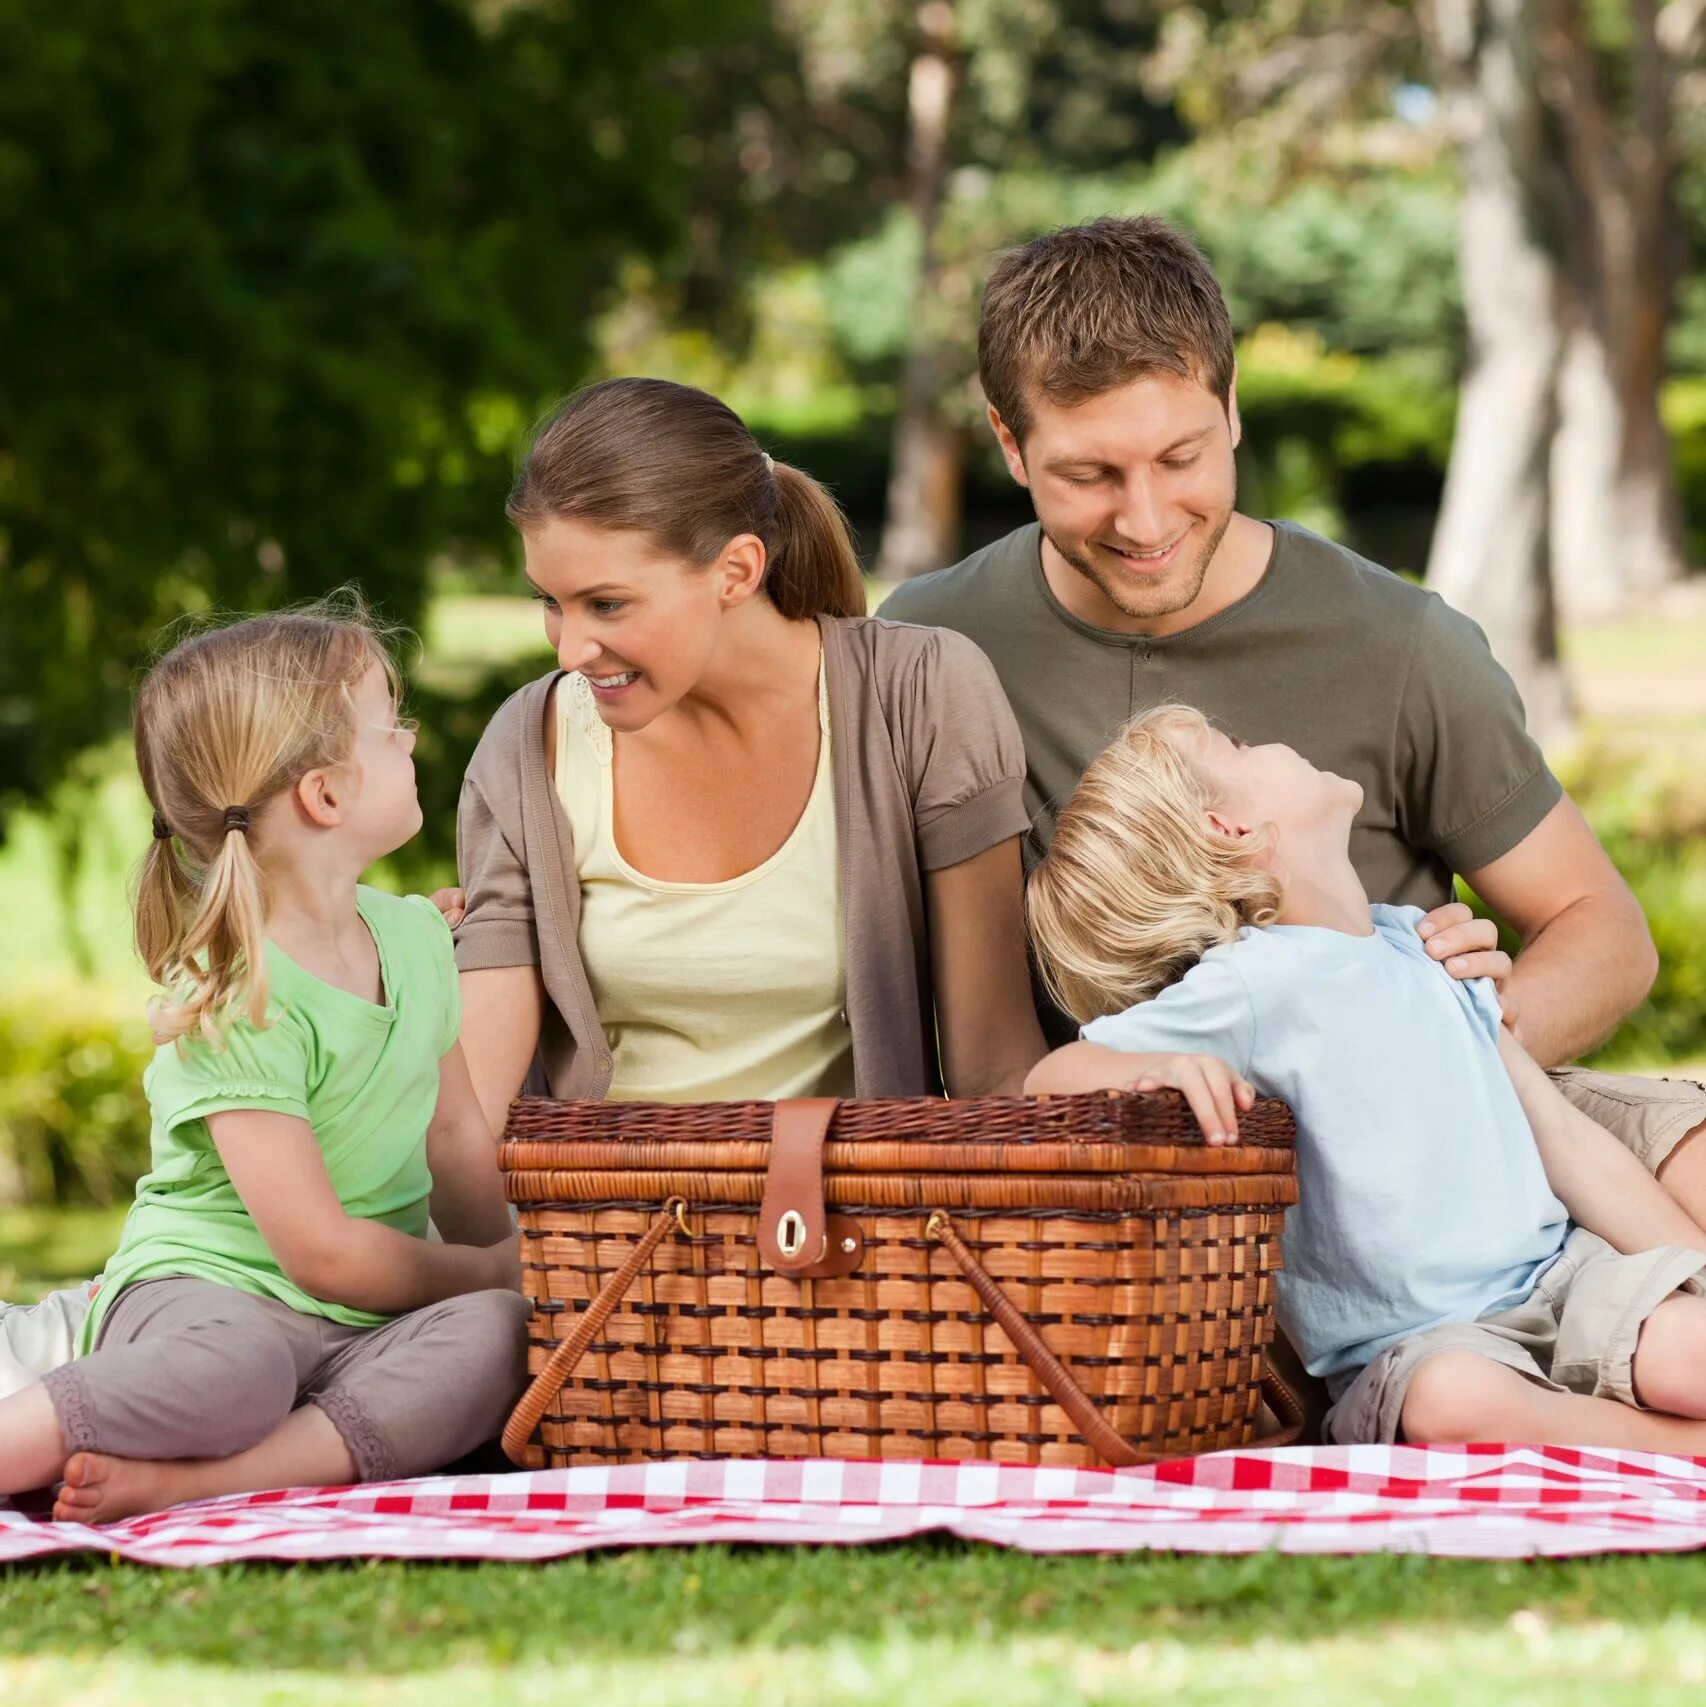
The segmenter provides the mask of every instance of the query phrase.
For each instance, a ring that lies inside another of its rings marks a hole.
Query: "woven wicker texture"
[[[866,1245],[858,1268],[845,1278],[789,1280],[764,1268],[755,1242],[775,1104],[667,1105],[517,1101],[499,1152],[509,1197],[519,1210],[525,1285],[534,1305],[529,1366],[536,1375],[654,1224],[667,1199],[685,1198],[688,1235],[674,1230],[654,1247],[539,1423],[535,1461],[551,1465],[678,1457],[978,1458],[1025,1464],[1101,1462],[989,1313],[953,1256],[925,1231],[933,1211],[951,1212],[953,1230],[1114,1429],[1146,1459],[1247,1445],[1254,1434],[1286,1205],[1296,1202],[1292,1120],[1283,1105],[1266,1101],[1241,1118],[1239,1146],[1207,1148],[1183,1099],[1173,1093],[1028,1099],[849,1101],[838,1106],[822,1153],[827,1206],[860,1222]]]

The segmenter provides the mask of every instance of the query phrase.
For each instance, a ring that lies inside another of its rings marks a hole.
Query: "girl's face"
[[[413,724],[398,716],[384,669],[376,662],[370,665],[353,692],[356,732],[351,754],[342,768],[353,785],[343,824],[375,860],[403,845],[421,829],[423,817],[417,794],[413,753],[416,741]]]
[[[615,731],[636,732],[685,697],[703,678],[716,650],[724,614],[753,595],[762,576],[763,546],[753,536],[739,536],[709,568],[696,567],[660,551],[645,535],[555,517],[524,535],[526,576],[544,611],[545,631],[563,670],[582,673],[591,688],[601,719]]]
[[[1195,746],[1192,758],[1217,789],[1221,804],[1212,816],[1218,829],[1227,834],[1246,835],[1268,823],[1275,825],[1282,845],[1305,840],[1319,842],[1323,830],[1347,835],[1364,798],[1360,784],[1316,768],[1291,748],[1277,743],[1251,747],[1213,728]]]

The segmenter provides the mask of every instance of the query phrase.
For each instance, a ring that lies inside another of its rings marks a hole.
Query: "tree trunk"
[[[1543,88],[1556,119],[1565,170],[1553,178],[1569,326],[1560,390],[1560,428],[1554,459],[1554,573],[1559,605],[1566,620],[1604,616],[1622,608],[1632,596],[1679,580],[1684,571],[1682,523],[1669,442],[1657,405],[1678,264],[1674,231],[1674,160],[1670,141],[1673,81],[1652,0],[1634,0],[1629,9],[1631,88],[1625,117],[1615,112],[1577,0],[1543,0],[1540,47]]]
[[[1561,358],[1560,275],[1548,236],[1544,115],[1532,58],[1534,0],[1440,0],[1433,10],[1438,46],[1452,75],[1450,95],[1463,147],[1462,280],[1470,348],[1445,490],[1428,566],[1427,584],[1482,625],[1497,658],[1516,680],[1537,737],[1551,741],[1568,729],[1572,711],[1558,646],[1550,554],[1551,460]]]
[[[912,63],[909,84],[909,142],[910,200],[919,232],[920,250],[912,339],[903,367],[877,573],[885,579],[905,579],[945,566],[957,556],[963,496],[964,430],[945,416],[940,405],[943,367],[936,325],[940,223],[948,165],[949,126],[959,75],[952,0],[924,0],[918,11],[919,46]]]

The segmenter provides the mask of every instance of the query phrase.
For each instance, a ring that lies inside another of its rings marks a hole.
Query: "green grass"
[[[1064,1702],[1312,1703],[1422,1702],[1681,1703],[1706,1683],[1706,1563],[1691,1557],[1557,1563],[1472,1564],[1407,1558],[1028,1557],[937,1540],[874,1548],[637,1550],[534,1566],[227,1567],[182,1575],[106,1566],[36,1566],[0,1575],[0,1693],[11,1707],[67,1703],[432,1703],[643,1701],[650,1707],[736,1703],[1055,1707]]]

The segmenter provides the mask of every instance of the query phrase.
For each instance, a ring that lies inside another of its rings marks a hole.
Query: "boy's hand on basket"
[[[1169,1087],[1181,1091],[1197,1118],[1207,1143],[1220,1146],[1238,1141],[1237,1112],[1250,1109],[1257,1097],[1254,1088],[1217,1057],[1191,1054],[1155,1055],[1142,1058],[1145,1064],[1125,1088],[1138,1093]]]

